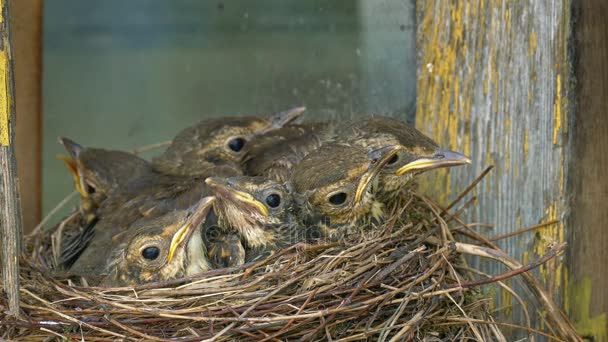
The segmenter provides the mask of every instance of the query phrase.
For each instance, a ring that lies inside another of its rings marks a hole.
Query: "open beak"
[[[205,180],[205,183],[209,186],[216,192],[217,196],[225,198],[234,202],[242,204],[257,211],[257,212],[265,217],[269,215],[268,208],[262,203],[256,199],[251,194],[235,189],[227,180],[216,177],[210,177]]]
[[[85,191],[86,187],[85,188],[84,180],[81,176],[79,171],[77,167],[76,160],[78,160],[79,154],[83,151],[84,147],[70,139],[65,137],[60,137],[59,140],[60,144],[62,144],[70,156],[60,155],[57,156],[58,159],[63,160],[66,166],[72,175],[74,179],[75,186],[77,190],[83,198],[88,198],[89,194]]]
[[[211,209],[216,197],[212,196],[202,198],[196,205],[195,205],[189,209],[186,222],[174,233],[171,241],[167,258],[167,262],[171,262],[177,250],[189,240],[193,233],[203,222]]]
[[[300,107],[296,107],[282,112],[276,113],[270,116],[269,120],[271,123],[271,127],[267,130],[277,129],[282,127],[293,122],[301,116],[305,112],[306,108],[302,106]]]
[[[431,157],[417,159],[397,169],[396,174],[400,176],[412,171],[426,171],[438,168],[456,166],[466,164],[471,164],[471,160],[463,154],[457,152],[437,149],[436,153]]]
[[[71,157],[63,155],[57,155],[56,158],[63,161],[65,163],[66,167],[73,177],[76,189],[83,198],[88,198],[89,194],[85,191],[84,180],[80,175],[75,161]]]
[[[398,145],[391,145],[374,150],[369,153],[370,164],[368,169],[361,178],[355,193],[354,204],[358,203],[362,198],[364,193],[365,193],[372,182],[389,160],[403,148]]]

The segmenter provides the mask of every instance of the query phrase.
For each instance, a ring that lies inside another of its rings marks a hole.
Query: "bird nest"
[[[49,233],[36,233],[27,240],[28,255],[21,262],[21,299],[22,317],[17,319],[0,314],[0,337],[12,340],[81,340],[94,341],[143,339],[160,341],[239,340],[332,340],[349,341],[370,339],[387,340],[492,340],[505,341],[504,328],[516,328],[529,336],[540,335],[567,340],[572,332],[567,320],[528,271],[562,252],[564,245],[549,246],[545,256],[529,265],[521,265],[467,226],[458,217],[412,189],[403,193],[381,226],[353,233],[339,241],[316,244],[298,244],[258,263],[227,269],[218,269],[184,279],[125,288],[107,288],[83,286],[55,272],[51,265],[55,256]],[[491,282],[502,286],[520,301],[528,326],[518,326],[496,321],[491,312],[493,298],[484,290]],[[489,276],[468,266],[465,255],[495,260],[508,266],[509,272],[496,276]],[[535,309],[521,299],[516,292],[499,281],[514,276],[521,276],[536,299]],[[544,312],[546,331],[533,330],[528,312],[534,309]]]

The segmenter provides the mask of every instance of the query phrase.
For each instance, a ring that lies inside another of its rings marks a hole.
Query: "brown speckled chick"
[[[109,150],[97,148],[85,147],[68,138],[60,137],[60,141],[70,156],[61,156],[73,177],[75,186],[81,198],[80,209],[86,222],[92,222],[96,210],[107,197],[114,191],[124,191],[130,183],[138,179],[146,179],[154,172],[151,166],[146,160],[142,159],[131,153],[115,150]]]
[[[295,120],[305,111],[305,107],[297,107],[284,112],[274,114],[268,117],[226,117],[204,120],[193,126],[186,128],[177,135],[163,154],[153,160],[154,167],[159,171],[166,174],[187,176],[198,175],[206,173],[208,168],[219,164],[230,164],[239,167],[247,145],[255,136],[280,128]]]
[[[290,125],[267,133],[259,136],[252,140],[247,148],[242,163],[245,174],[252,176],[262,176],[280,182],[284,182],[288,180],[294,167],[298,163],[307,155],[332,138],[334,134],[333,128],[333,124],[325,122],[317,122],[297,125]]]
[[[460,153],[442,149],[431,139],[413,127],[393,118],[378,116],[360,120],[354,120],[341,127],[339,138],[351,144],[355,144],[370,150],[389,145],[397,145],[401,147],[400,151],[388,161],[386,166],[382,171],[379,178],[378,196],[385,201],[390,200],[399,193],[414,176],[423,172],[438,168],[456,166],[470,163],[470,159]]]
[[[372,186],[377,180],[377,176],[391,158],[399,152],[400,146],[387,146],[369,152],[364,148],[358,145],[338,143],[330,143],[323,146],[308,155],[294,168],[291,179],[301,210],[299,216],[303,226],[314,234],[318,234],[322,237],[338,237],[348,233],[349,229],[374,219],[378,220],[384,215],[383,204],[378,201],[371,190]]]
[[[123,286],[132,286],[152,282],[173,280],[205,271],[211,267],[206,254],[206,250],[202,240],[204,222],[213,204],[214,197],[205,197],[189,209],[174,211],[150,220],[143,219],[137,222],[123,235],[116,237],[115,246],[109,246],[109,255],[99,255],[100,258],[108,257],[107,261],[100,270],[91,270],[93,274],[102,276],[101,285],[114,287]]]
[[[243,176],[223,179],[216,177],[207,178],[206,182],[214,191],[214,195],[217,199],[215,209],[218,216],[218,225],[223,232],[238,235],[246,252],[246,260],[249,261],[304,240],[304,232],[298,229],[295,214],[295,205],[291,189],[284,184],[262,177],[252,177]]]

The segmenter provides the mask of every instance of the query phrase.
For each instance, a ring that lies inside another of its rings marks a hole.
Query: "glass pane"
[[[414,1],[392,0],[333,1],[269,0],[262,1],[136,0],[83,1],[79,0],[46,0],[44,18],[44,213],[48,211],[73,189],[71,179],[56,155],[63,152],[56,139],[59,135],[67,136],[84,145],[125,149],[168,140],[181,129],[205,117],[265,113],[286,109],[298,105],[307,105],[309,118],[348,117],[372,112],[399,115],[408,120],[413,118],[415,84]]]

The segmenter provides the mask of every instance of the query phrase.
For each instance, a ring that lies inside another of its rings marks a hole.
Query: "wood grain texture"
[[[605,19],[608,14],[608,3],[603,0],[577,2],[575,7],[574,38],[574,75],[576,79],[576,99],[573,132],[573,144],[574,148],[569,183],[574,194],[572,202],[572,215],[569,224],[569,239],[571,246],[568,261],[570,272],[568,307],[577,328],[585,336],[593,337],[595,341],[608,341],[608,273],[605,268],[608,263],[608,231],[605,226],[608,220],[607,200],[608,196],[608,103],[606,99],[608,94],[608,24]]]
[[[0,109],[0,115],[6,114],[9,119],[8,123],[9,145],[0,147],[0,227],[2,231],[1,241],[2,257],[3,291],[8,298],[8,313],[19,316],[19,252],[22,228],[18,178],[16,168],[15,146],[14,142],[15,132],[14,126],[15,122],[15,110],[13,73],[11,53],[10,36],[9,6],[8,2],[0,0],[1,15],[0,26],[0,58],[7,63],[0,64],[0,77],[2,81],[0,85],[0,98],[2,98]]]
[[[22,209],[25,214],[23,218],[23,226],[26,233],[32,229],[41,221],[41,199],[42,191],[41,176],[42,168],[41,141],[42,137],[41,124],[41,67],[42,59],[41,52],[42,0],[11,0],[11,23],[15,77],[15,101],[19,109],[16,118],[16,134],[15,138],[17,155],[18,172],[20,184]]]
[[[568,197],[565,192],[569,151],[569,86],[568,43],[570,36],[570,5],[568,0],[511,2],[482,0],[460,1],[417,0],[417,45],[419,52],[416,126],[433,137],[442,146],[463,152],[471,157],[474,165],[431,174],[432,180],[424,184],[426,191],[437,194],[445,204],[464,189],[490,164],[496,167],[476,189],[477,203],[464,213],[470,222],[487,222],[495,226],[487,235],[498,236],[542,222],[559,219],[559,223],[504,240],[499,243],[510,255],[525,263],[543,253],[549,242],[564,242],[566,230],[563,221],[568,209]],[[540,276],[552,297],[561,300],[568,274],[559,258],[540,268]],[[522,322],[521,311],[509,292],[496,292],[497,303],[511,319]],[[492,263],[478,265],[490,273],[498,273],[502,268]]]

